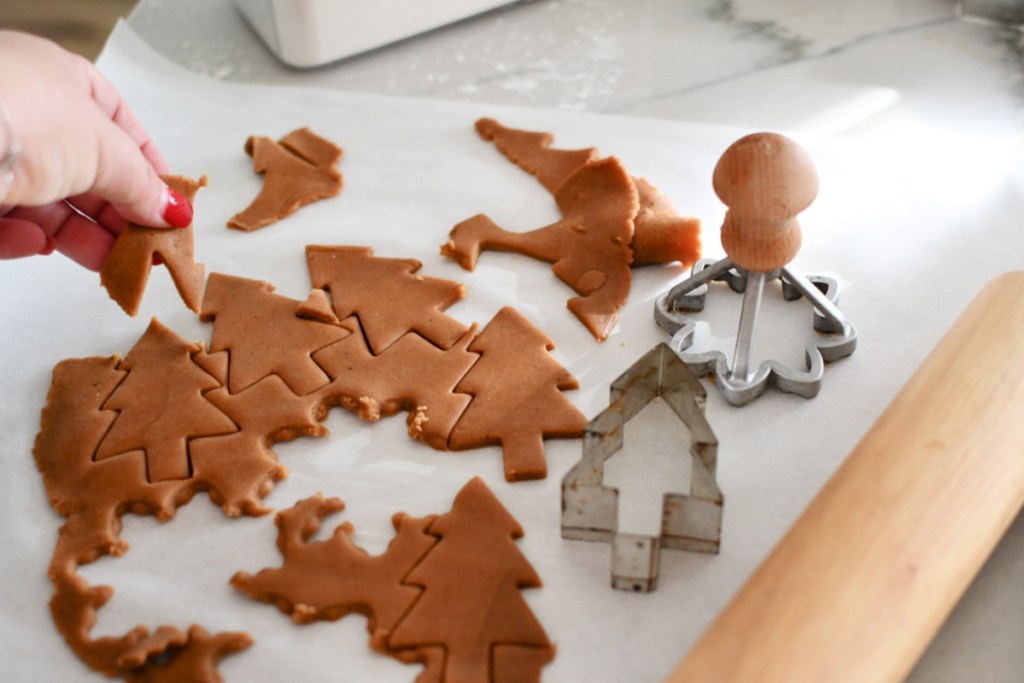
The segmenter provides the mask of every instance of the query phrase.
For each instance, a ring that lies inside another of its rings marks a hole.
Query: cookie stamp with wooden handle
[[[1024,501],[1024,271],[998,276],[975,298],[800,517],[668,678],[671,683],[826,681],[830,683],[899,681],[905,678],[1018,513]]]

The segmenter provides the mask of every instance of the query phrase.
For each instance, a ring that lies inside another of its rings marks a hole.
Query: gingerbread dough
[[[314,354],[313,358],[333,379],[330,386],[319,392],[328,404],[340,403],[357,412],[362,419],[374,421],[401,411],[408,411],[409,435],[439,450],[447,450],[451,430],[472,399],[468,394],[455,392],[455,387],[480,356],[466,350],[477,333],[474,325],[449,350],[440,349],[413,332],[405,334],[376,357],[371,353],[362,334],[355,334]],[[357,326],[359,322],[353,317],[350,324]]]
[[[442,349],[448,349],[465,334],[467,327],[442,312],[466,295],[462,283],[419,275],[421,264],[418,260],[374,257],[372,248],[346,247],[306,246],[308,268],[314,287],[326,289],[330,294],[336,316],[341,320],[353,315],[358,317],[373,353],[377,355],[409,331],[416,332]]]
[[[88,586],[76,569],[105,555],[124,554],[120,518],[124,513],[151,514],[166,522],[198,492],[204,492],[230,516],[266,514],[261,501],[287,472],[270,449],[275,442],[327,433],[322,424],[328,406],[340,402],[369,420],[407,409],[411,436],[439,449],[502,443],[509,481],[544,475],[543,437],[578,435],[584,420],[560,392],[577,384],[550,356],[551,341],[510,309],[503,310],[480,334],[442,313],[449,303],[462,295],[461,284],[420,276],[418,261],[374,258],[366,249],[312,249],[311,268],[330,290],[315,289],[304,302],[278,296],[268,283],[213,274],[208,285],[201,316],[215,320],[211,344],[185,342],[155,319],[127,356],[63,361],[55,370],[34,451],[53,508],[65,518],[48,572],[55,590],[50,604],[55,624],[73,651],[92,669],[128,680],[217,680],[216,665],[221,657],[249,646],[247,634],[207,634],[199,628],[185,633],[173,626],[138,627],[121,636],[91,637],[97,613],[113,594],[110,586]],[[548,658],[533,640],[519,644],[502,642],[494,646],[494,673],[539,669]],[[443,644],[377,645],[402,661],[424,662],[430,674],[420,680],[441,680],[451,651]],[[392,307],[393,319],[377,319],[372,312],[373,291],[377,300],[405,302],[405,307]],[[400,536],[421,539],[426,521],[397,521]],[[337,297],[356,291],[353,315],[339,321]],[[361,321],[371,320],[383,349],[374,354]],[[387,615],[382,625],[406,610],[377,603],[364,609]],[[334,618],[337,607],[324,606],[315,618]],[[378,575],[381,567],[370,566],[367,575]],[[381,644],[386,633],[375,626]]]
[[[545,478],[546,472],[543,438],[579,438],[588,419],[560,392],[578,388],[577,380],[550,355],[554,342],[513,308],[505,307],[498,313],[469,347],[469,351],[482,355],[456,387],[456,391],[472,394],[473,400],[452,431],[448,445],[455,451],[501,443],[504,455],[506,480],[513,481]]]
[[[198,313],[205,269],[203,265],[194,263],[193,246],[194,236],[192,224],[185,228],[152,228],[127,222],[101,269],[100,281],[111,297],[132,317],[136,314],[140,305],[155,255],[159,255],[170,273],[179,294],[189,308]],[[206,187],[206,175],[197,181],[181,176],[166,176],[162,179],[191,203],[200,187]]]
[[[640,205],[634,221],[633,250],[633,266],[678,261],[684,266],[690,266],[700,255],[700,222],[697,218],[679,215],[671,200],[645,179],[633,177]],[[598,149],[562,150],[550,148],[554,137],[549,133],[524,131],[505,127],[492,119],[485,118],[477,121],[475,127],[482,139],[493,141],[496,147],[513,163],[535,176],[544,187],[554,194],[562,183],[580,167],[599,158]]]
[[[270,374],[279,375],[297,396],[304,396],[328,384],[329,378],[311,358],[312,353],[350,335],[351,331],[343,327],[326,324],[297,316],[297,310],[302,302],[275,294],[273,284],[213,272],[209,278],[200,314],[200,320],[215,322],[210,347],[211,352],[229,351],[228,388],[234,394]]]
[[[320,620],[335,621],[354,611],[367,616],[371,640],[380,647],[387,639],[390,632],[420,594],[420,589],[402,584],[403,578],[438,540],[424,532],[434,517],[415,518],[399,513],[392,520],[396,535],[382,555],[371,556],[352,542],[353,527],[347,523],[339,525],[327,541],[309,542],[326,516],[342,511],[345,504],[338,498],[326,499],[319,493],[279,513],[275,520],[278,530],[278,548],[285,562],[280,569],[264,569],[253,575],[238,571],[231,579],[231,585],[251,597],[276,605],[297,623],[307,624]]]
[[[121,676],[131,680],[148,680],[150,667],[162,668],[155,662],[173,654],[171,670],[178,680],[213,680],[208,674],[223,655],[243,649],[251,642],[247,634],[227,633],[204,639],[191,631],[188,636],[172,626],[162,626],[152,632],[140,626],[121,636],[89,637],[98,610],[109,600],[113,590],[108,586],[90,587],[77,573],[77,567],[107,555],[122,555],[128,546],[120,539],[120,516],[128,511],[168,520],[195,492],[190,480],[147,481],[144,453],[137,451],[98,461],[93,456],[118,413],[101,409],[104,402],[124,380],[127,372],[118,368],[118,357],[65,360],[56,367],[33,452],[53,508],[68,519],[61,528],[48,573],[55,589],[50,604],[54,622],[70,647],[87,665],[110,676]]]
[[[238,431],[235,423],[206,399],[202,394],[219,386],[219,382],[192,361],[191,354],[199,348],[185,342],[154,318],[144,335],[119,365],[119,369],[129,372],[103,405],[103,409],[117,411],[117,416],[98,448],[94,459],[99,461],[137,450],[144,451],[147,470],[147,480],[152,482],[190,478],[191,470],[188,454],[188,442],[199,437],[228,434]]]
[[[426,531],[440,540],[404,579],[404,584],[422,587],[423,594],[397,624],[387,641],[388,650],[399,652],[413,648],[442,648],[445,654],[442,672],[426,670],[424,676],[448,683],[504,683],[514,681],[539,681],[539,668],[554,658],[554,650],[543,629],[521,595],[521,589],[541,587],[541,579],[513,542],[524,535],[521,528],[481,479],[475,477],[457,494],[451,510],[430,524]],[[497,646],[510,646],[496,662],[492,657]],[[517,652],[524,652],[527,656],[517,657]]]
[[[629,265],[632,259],[633,219],[639,208],[635,186],[617,159],[611,158],[589,162],[572,173],[556,190],[555,198],[563,218],[554,224],[525,233],[508,232],[482,214],[456,225],[440,252],[472,271],[481,250],[514,251],[551,263],[553,272],[581,296],[569,300],[568,307],[598,340],[605,340],[619,320],[617,311],[628,298],[631,276]]]
[[[327,541],[309,542],[327,515],[344,509],[341,500],[316,495],[277,515],[278,547],[285,561],[281,567],[264,569],[253,576],[239,571],[230,583],[251,597],[276,605],[297,623],[339,619],[352,612],[367,615],[372,647],[407,663],[423,663],[426,669],[417,680],[450,683],[507,683],[539,680],[539,670],[554,657],[554,648],[519,592],[524,588],[540,587],[540,579],[513,542],[524,535],[520,527],[480,478],[474,478],[457,495],[450,511],[439,517],[411,518],[399,512],[392,519],[397,534],[383,554],[372,557],[352,542],[353,527],[341,523]]]
[[[276,142],[267,137],[257,136],[249,137],[245,145],[245,152],[252,157],[254,172],[264,174],[264,184],[259,194],[247,208],[230,219],[227,226],[246,231],[251,231],[271,224],[289,215],[301,207],[314,201],[338,195],[342,186],[342,176],[336,167],[342,155],[342,150],[331,142],[313,133],[306,127],[290,133]]]

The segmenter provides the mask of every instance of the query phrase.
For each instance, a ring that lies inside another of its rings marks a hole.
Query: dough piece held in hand
[[[185,228],[153,228],[127,222],[100,271],[100,281],[111,297],[132,317],[136,314],[141,302],[155,254],[159,254],[167,268],[182,299],[191,310],[198,312],[201,298],[205,267],[194,262],[194,236],[192,224]],[[183,176],[164,176],[163,180],[192,204],[199,187],[206,187],[206,175],[197,181]]]
[[[259,194],[247,208],[230,219],[227,226],[246,231],[252,231],[271,224],[289,215],[306,204],[339,194],[342,186],[342,176],[336,166],[342,155],[342,148],[302,127],[276,142],[264,136],[253,136],[246,141],[245,150],[252,158],[255,172],[264,174],[264,184]]]

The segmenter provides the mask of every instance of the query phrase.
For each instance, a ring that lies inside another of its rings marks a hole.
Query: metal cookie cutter
[[[858,333],[837,308],[838,287],[834,280],[823,278],[808,279],[787,264],[795,257],[802,239],[796,215],[808,207],[817,194],[818,177],[807,151],[788,138],[774,133],[759,133],[741,138],[725,151],[714,170],[713,189],[729,208],[722,227],[722,243],[728,256],[716,262],[699,260],[688,279],[657,300],[654,313],[657,323],[673,335],[671,346],[697,375],[713,374],[717,386],[730,404],[740,406],[754,400],[773,381],[781,390],[812,399],[820,390],[824,364],[854,353]],[[781,278],[785,300],[807,299],[814,309],[814,328],[824,337],[805,346],[806,370],[794,370],[770,359],[755,369],[751,367],[754,330],[766,282]],[[679,311],[702,311],[708,283],[714,280],[726,281],[734,291],[744,293],[732,367],[720,351],[697,354],[683,353],[693,342],[695,323]]]
[[[717,386],[728,403],[738,406],[744,405],[761,394],[773,382],[780,390],[809,398],[818,395],[824,375],[824,364],[852,354],[856,348],[857,332],[837,307],[838,285],[833,279],[821,277],[806,277],[791,267],[784,267],[771,273],[751,272],[738,267],[728,257],[719,261],[701,260],[694,265],[691,276],[656,301],[654,315],[656,323],[673,335],[669,345],[698,376],[713,375]],[[813,307],[813,328],[823,336],[807,344],[805,350],[806,370],[796,370],[774,360],[766,360],[754,371],[749,366],[755,324],[765,284],[774,279],[781,279],[783,297],[789,302],[805,297]],[[709,281],[721,281],[744,295],[732,368],[723,352],[684,353],[694,342],[696,321],[682,313],[703,310],[708,286]]]
[[[716,482],[717,440],[704,416],[706,393],[699,381],[680,358],[665,344],[659,344],[611,383],[609,406],[585,426],[581,459],[565,476],[562,483],[562,538],[612,543],[612,587],[622,590],[649,592],[656,588],[661,548],[718,553],[724,498]],[[658,396],[662,397],[689,430],[692,469],[689,494],[666,493],[663,500],[661,532],[658,537],[618,532],[618,489],[603,486],[604,463],[622,448],[625,424]]]

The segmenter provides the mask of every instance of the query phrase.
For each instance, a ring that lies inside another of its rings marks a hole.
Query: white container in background
[[[235,0],[236,4],[270,49],[284,62],[294,67],[313,67],[366,51],[509,3],[514,0]]]

